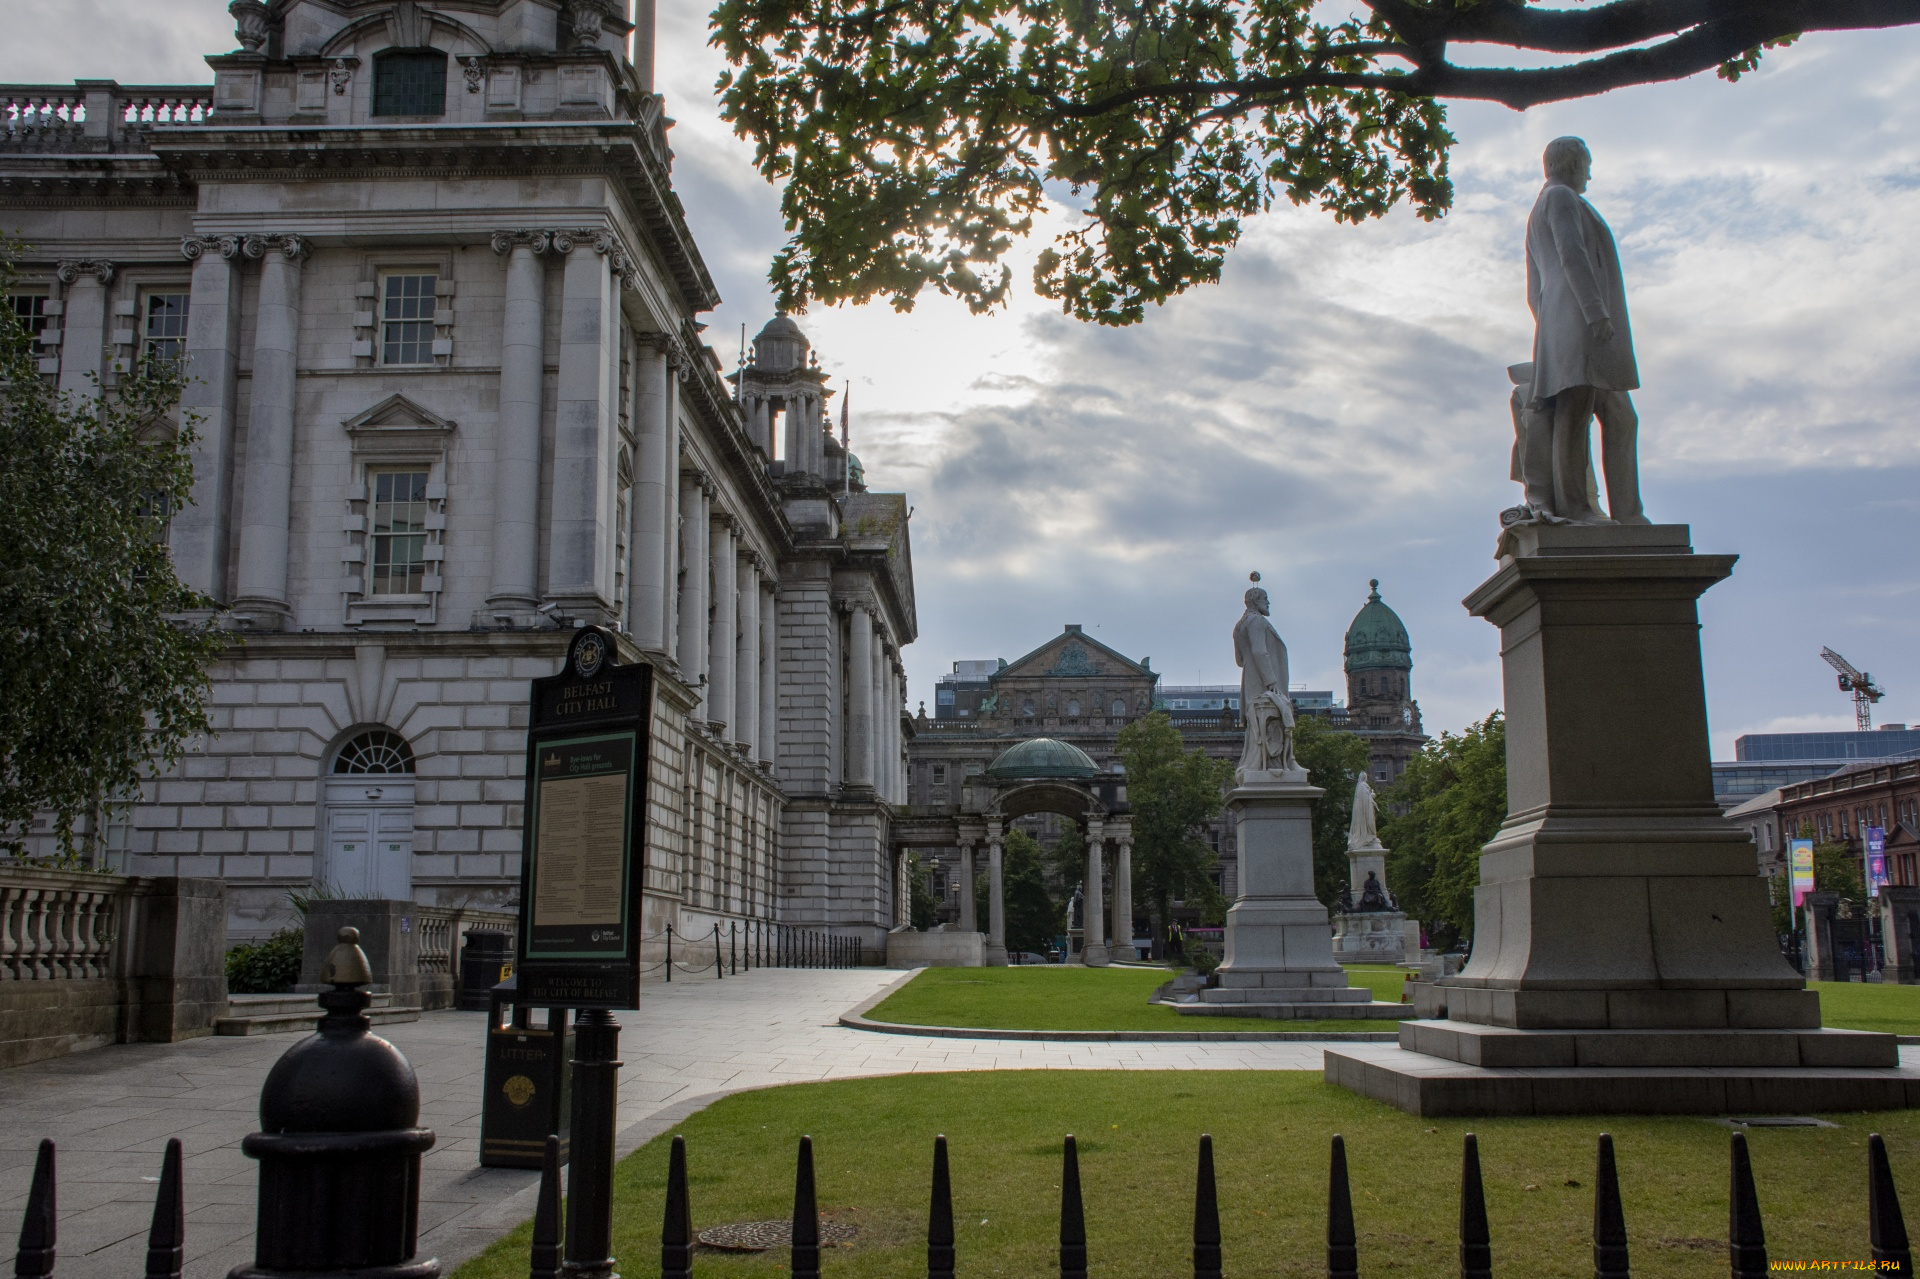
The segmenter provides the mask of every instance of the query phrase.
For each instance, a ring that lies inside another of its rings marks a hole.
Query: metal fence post
[[[1905,1279],[1910,1279],[1912,1272],[1911,1250],[1882,1135],[1875,1133],[1869,1136],[1869,1230],[1872,1261],[1890,1264],[1893,1272]]]
[[[1630,1279],[1629,1252],[1611,1134],[1601,1133],[1598,1140],[1593,1236],[1593,1248],[1595,1279]]]
[[[1767,1279],[1768,1265],[1763,1224],[1754,1185],[1744,1133],[1734,1132],[1731,1142],[1731,1171],[1729,1233],[1731,1279]]]
[[[184,1199],[182,1175],[182,1145],[178,1138],[168,1140],[163,1159],[163,1166],[150,1227],[144,1279],[181,1279],[184,1262]]]
[[[18,1241],[15,1273],[18,1279],[37,1279],[53,1275],[56,1258],[57,1213],[56,1204],[55,1147],[51,1140],[42,1139],[39,1146],[27,1204]]]
[[[607,1009],[586,1009],[576,1019],[576,1056],[573,1062],[570,1169],[565,1229],[566,1251],[565,1271],[574,1279],[611,1279],[614,1263],[611,1253],[611,1201],[617,1091],[619,1025]]]
[[[1193,1279],[1222,1279],[1222,1248],[1211,1139],[1210,1134],[1203,1134],[1200,1139],[1196,1180],[1192,1249]]]
[[[665,967],[666,981],[671,982],[673,967],[672,945],[673,935],[672,926],[669,922],[665,930],[666,952]]]
[[[559,1137],[550,1134],[546,1140],[530,1249],[530,1279],[558,1279],[562,1272],[562,1205]]]
[[[1459,1256],[1461,1279],[1492,1279],[1490,1239],[1476,1135],[1469,1132],[1464,1138],[1461,1187]]]
[[[1075,1137],[1069,1133],[1064,1140],[1061,1209],[1059,1236],[1059,1268],[1061,1279],[1087,1279],[1087,1244]]]
[[[669,1170],[661,1242],[661,1279],[691,1279],[694,1240],[692,1232],[684,1137],[676,1135],[671,1142]]]
[[[817,1209],[812,1145],[810,1136],[802,1136],[799,1147],[790,1240],[790,1273],[793,1279],[820,1279],[819,1223]]]
[[[1358,1279],[1357,1264],[1357,1248],[1347,1163],[1343,1137],[1337,1134],[1332,1137],[1326,1237],[1326,1260],[1328,1279]]]
[[[955,1234],[946,1136],[936,1135],[927,1244],[927,1279],[954,1279],[956,1262]]]
[[[715,948],[715,963],[716,979],[724,979],[725,975],[724,964],[724,954],[721,944],[721,932],[719,922],[715,921],[713,929],[713,941]]]

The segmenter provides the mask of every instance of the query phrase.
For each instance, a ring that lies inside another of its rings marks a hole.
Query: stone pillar
[[[1468,610],[1501,628],[1507,734],[1509,817],[1482,854],[1472,960],[1446,984],[1449,1019],[1506,1027],[1651,1029],[1818,1028],[1818,998],[1780,955],[1750,835],[1726,822],[1713,796],[1696,599],[1731,572],[1735,556],[1693,554],[1687,526],[1517,527],[1513,554],[1466,601]]]
[[[756,755],[761,762],[771,765],[777,757],[778,731],[778,596],[770,579],[763,585],[760,606],[759,689],[759,734]]]
[[[182,243],[182,253],[193,265],[185,364],[186,382],[181,391],[181,410],[200,419],[191,457],[194,477],[193,503],[176,506],[168,538],[175,569],[185,584],[221,602],[228,598],[226,573],[231,499],[230,477],[237,406],[236,381],[239,338],[239,274],[232,265],[240,244],[231,236],[217,240],[188,236]]]
[[[709,722],[731,726],[734,721],[735,665],[738,638],[735,536],[729,519],[713,518],[710,524],[713,603],[708,651],[709,681],[706,716]]]
[[[961,932],[978,932],[977,906],[975,895],[975,867],[974,846],[971,841],[963,841],[959,847],[959,877],[958,926]]]
[[[1131,961],[1138,958],[1138,953],[1133,944],[1133,909],[1131,885],[1131,832],[1123,828],[1116,841],[1116,855],[1114,864],[1113,913],[1111,944],[1115,956]]]
[[[501,612],[525,612],[539,603],[537,586],[538,516],[541,476],[544,363],[544,315],[545,269],[539,257],[546,243],[545,235],[494,236],[493,251],[507,254],[499,401],[494,452],[494,494],[492,562],[488,603]]]
[[[669,361],[666,334],[655,334],[638,343],[636,377],[637,456],[634,489],[634,529],[631,548],[630,605],[632,634],[641,647],[666,652],[670,646],[670,619],[675,565],[671,557],[670,491],[675,482],[676,458],[671,451],[673,420],[677,413],[678,381]]]
[[[289,614],[288,581],[297,345],[300,313],[300,268],[307,246],[298,237],[287,236],[264,251],[258,300],[239,547],[239,562],[234,604],[237,612],[252,614],[255,629],[282,630]]]
[[[752,556],[748,554],[739,554],[737,563],[738,637],[735,655],[734,728],[731,739],[741,745],[750,757],[759,743],[759,729],[761,664],[759,652],[761,633],[759,614],[760,596],[759,573]]]
[[[562,294],[547,545],[547,595],[580,618],[601,619],[611,607],[615,462],[614,400],[617,390],[618,295],[609,257],[556,235],[554,248],[567,253]]]
[[[888,647],[882,637],[877,635],[873,663],[874,717],[873,738],[875,754],[874,783],[879,797],[890,802],[893,798],[893,786],[891,752],[891,717],[889,713],[889,665]]]
[[[1915,948],[1920,942],[1920,886],[1886,885],[1881,888],[1876,900],[1881,917],[1884,954],[1882,981],[1913,984],[1920,982],[1920,964],[1916,964]]]
[[[709,521],[705,491],[698,477],[683,474],[680,484],[680,542],[682,557],[679,588],[678,660],[686,682],[697,689],[708,670],[705,652],[708,622],[707,592],[708,584],[708,541]]]
[[[849,786],[871,786],[874,782],[873,755],[873,680],[875,640],[871,614],[863,607],[856,606],[849,617],[848,704],[846,730],[843,735],[846,752],[846,781]]]
[[[989,879],[989,929],[985,954],[986,966],[1006,966],[1008,959],[1005,937],[1005,914],[1003,888],[1003,840],[1001,824],[998,820],[990,820],[988,825]]]
[[[1847,979],[1840,969],[1838,951],[1835,944],[1834,927],[1837,920],[1839,897],[1838,892],[1814,891],[1806,894],[1803,899],[1804,932],[1803,955],[1806,969],[1805,979],[1811,981],[1836,981]]]
[[[108,291],[116,270],[113,262],[97,260],[63,260],[58,264],[57,275],[62,284],[62,316],[57,322],[61,331],[59,391],[72,397],[90,399],[97,396],[105,357]]]
[[[1083,905],[1083,940],[1081,958],[1084,965],[1092,967],[1106,967],[1110,960],[1104,929],[1104,828],[1102,820],[1096,817],[1089,817],[1086,822],[1086,845],[1087,857]]]

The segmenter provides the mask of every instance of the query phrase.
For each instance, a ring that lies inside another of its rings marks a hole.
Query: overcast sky
[[[1080,326],[1028,294],[985,320],[932,298],[904,318],[882,304],[800,316],[833,378],[851,380],[854,442],[874,487],[905,490],[910,500],[921,637],[909,651],[910,702],[932,701],[932,681],[956,659],[1022,655],[1071,622],[1179,682],[1236,680],[1229,636],[1249,570],[1264,574],[1298,683],[1342,690],[1340,637],[1375,576],[1414,637],[1413,686],[1430,732],[1458,728],[1500,704],[1497,633],[1458,603],[1491,569],[1498,510],[1519,499],[1506,474],[1511,435],[1504,368],[1530,351],[1521,237],[1547,139],[1578,133],[1596,154],[1590,198],[1612,225],[1623,255],[1641,375],[1642,462],[1648,512],[1658,522],[1690,522],[1698,550],[1741,554],[1733,577],[1703,599],[1706,675],[1717,759],[1741,732],[1853,727],[1851,708],[1817,653],[1830,644],[1890,689],[1875,721],[1920,721],[1920,435],[1914,428],[1920,381],[1920,129],[1920,30],[1809,37],[1736,86],[1706,77],[1519,113],[1477,104],[1454,105],[1456,209],[1435,226],[1403,211],[1356,229],[1309,210],[1281,210],[1251,224],[1220,285],[1192,291],[1126,331]],[[771,314],[765,264],[783,239],[776,198],[716,113],[711,89],[722,63],[705,44],[705,6],[662,0],[660,81],[675,125],[676,183],[726,303],[706,320],[724,363]],[[13,82],[210,80],[200,55],[236,47],[224,0],[0,0],[0,73]]]

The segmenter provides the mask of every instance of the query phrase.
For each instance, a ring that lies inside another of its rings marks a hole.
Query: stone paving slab
[[[50,1136],[58,1145],[60,1279],[118,1279],[141,1273],[147,1227],[165,1139],[178,1135],[185,1149],[188,1279],[216,1279],[251,1259],[256,1166],[238,1147],[257,1126],[257,1097],[266,1073],[296,1037],[205,1037],[180,1043],[112,1046],[0,1072],[0,1224],[8,1250],[22,1212],[38,1140]],[[886,970],[768,970],[727,978],[648,984],[640,1011],[622,1014],[619,1152],[624,1155],[727,1093],[787,1083],[914,1072],[1007,1069],[1320,1069],[1321,1046],[1302,1043],[1051,1043],[877,1035],[839,1025],[840,1014],[914,975]],[[447,1011],[377,1030],[408,1055],[421,1081],[423,1122],[439,1139],[422,1161],[422,1256],[439,1256],[448,1270],[532,1215],[537,1173],[477,1167],[485,1014]]]

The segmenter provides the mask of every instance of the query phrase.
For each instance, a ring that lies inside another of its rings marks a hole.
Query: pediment
[[[1013,662],[991,677],[996,681],[1012,678],[1088,678],[1134,676],[1151,676],[1151,672],[1143,665],[1119,653],[1076,629],[1067,631]]]
[[[401,394],[395,394],[343,422],[343,427],[349,435],[363,442],[372,439],[438,440],[452,433],[458,425],[452,420],[441,417]]]

